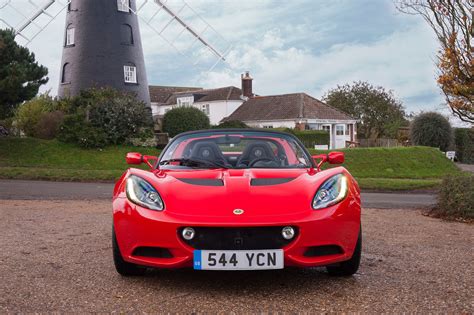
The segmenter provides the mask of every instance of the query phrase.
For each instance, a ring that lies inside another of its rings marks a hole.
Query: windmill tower
[[[149,106],[150,100],[138,19],[143,23],[158,37],[187,59],[195,60],[194,67],[203,62],[208,62],[207,73],[213,70],[231,50],[232,46],[184,0],[169,1],[165,0],[18,0],[0,0],[0,26],[13,29],[20,44],[27,46],[51,24],[62,12],[67,11],[63,43],[63,51],[58,96],[65,97],[77,95],[81,90],[93,87],[110,87],[120,90],[134,93]]]
[[[111,87],[119,90],[133,93],[146,104],[150,104],[150,98],[142,46],[137,15],[131,12],[136,9],[135,0],[124,1],[120,0],[74,0],[68,5],[66,21],[63,52],[58,96],[65,97],[77,95],[81,90],[94,87]]]

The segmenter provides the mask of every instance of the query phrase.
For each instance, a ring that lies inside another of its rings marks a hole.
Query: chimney
[[[246,71],[245,74],[241,74],[242,88],[242,93],[243,97],[250,98],[252,98],[254,95],[252,89],[252,81],[253,79],[254,78],[250,77],[249,71]]]

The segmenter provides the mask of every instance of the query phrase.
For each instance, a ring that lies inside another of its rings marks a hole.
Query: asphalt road
[[[7,180],[0,180],[0,199],[31,200],[85,200],[110,199],[112,194],[113,184],[107,183],[83,183],[61,182],[39,181]],[[402,193],[362,193],[362,199],[363,207],[370,208],[418,208],[428,207],[436,203],[436,196],[432,194]]]
[[[286,269],[274,271],[216,272],[186,270],[151,270],[143,277],[121,277],[114,271],[111,246],[111,206],[108,200],[51,200],[47,201],[29,200],[0,200],[0,314],[19,313],[192,313],[369,313],[437,313],[474,314],[474,275],[472,271],[472,245],[474,241],[474,230],[470,224],[448,222],[423,216],[416,210],[398,209],[394,211],[367,209],[362,212],[363,244],[361,267],[354,276],[346,278],[329,277],[324,269]]]

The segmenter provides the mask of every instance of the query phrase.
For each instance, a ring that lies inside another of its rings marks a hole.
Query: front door
[[[335,127],[335,149],[344,148],[345,148],[346,144],[346,140],[348,140],[348,137],[346,135],[346,130],[347,126],[344,124],[336,124]]]

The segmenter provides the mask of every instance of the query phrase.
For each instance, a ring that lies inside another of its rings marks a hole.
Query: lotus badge
[[[240,209],[234,209],[233,212],[233,214],[238,215],[240,215],[244,213],[244,210]]]

